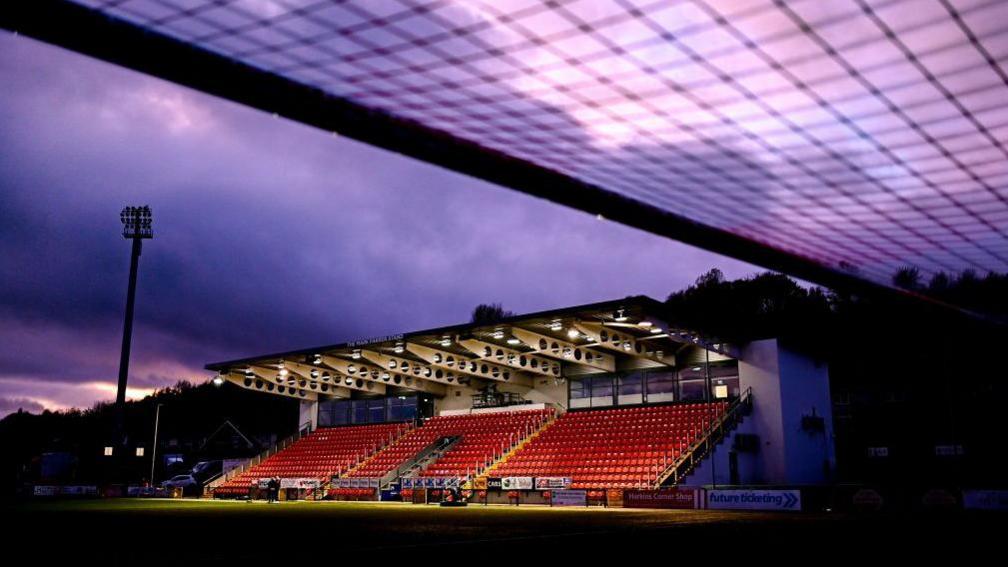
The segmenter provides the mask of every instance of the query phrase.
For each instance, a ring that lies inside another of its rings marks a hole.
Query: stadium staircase
[[[348,475],[352,477],[392,478],[394,471],[400,470],[416,476],[468,479],[480,474],[532,434],[540,430],[555,414],[553,409],[539,410],[523,410],[440,416],[431,418]],[[431,446],[446,437],[460,437],[453,445],[427,458],[420,456]],[[421,470],[412,472],[417,464]],[[415,464],[404,466],[411,461]]]
[[[660,474],[657,480],[656,487],[667,486],[675,486],[684,480],[720,443],[724,441],[737,426],[750,414],[752,407],[752,395],[751,388],[747,388],[740,397],[733,401],[725,411],[716,417],[693,443],[675,459],[669,467]]]
[[[383,482],[391,482],[400,477],[412,478],[420,475],[429,466],[440,458],[462,440],[462,435],[453,435],[439,438],[438,440],[422,452],[418,454],[413,458],[399,466],[396,470],[389,473],[383,478]]]
[[[553,413],[543,423],[538,429],[523,439],[517,444],[501,456],[483,471],[479,476],[484,479],[493,476],[495,470],[508,460],[509,458],[535,439],[551,425],[557,420],[557,414]]]
[[[670,468],[681,462],[699,462],[703,455],[703,448],[710,445],[719,432],[723,435],[732,421],[724,419],[726,414],[735,412],[736,404],[722,402],[698,403],[575,411],[565,413],[493,468],[494,477],[571,477],[573,488],[596,489],[619,488],[652,488],[668,477]],[[691,453],[691,461],[683,456]]]

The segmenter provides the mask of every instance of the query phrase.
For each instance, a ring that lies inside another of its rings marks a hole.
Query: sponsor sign
[[[623,494],[623,506],[629,508],[691,509],[698,509],[702,507],[702,500],[701,491],[690,488],[671,488],[656,490],[626,490]]]
[[[487,489],[487,481],[486,477],[477,477],[472,483],[472,488],[478,490],[483,490]]]
[[[285,478],[280,480],[280,488],[285,489],[293,488],[296,489],[314,489],[319,487],[320,483],[318,479],[310,478]]]
[[[402,333],[393,335],[360,339],[349,342],[347,345],[351,347],[358,346],[364,346],[396,340],[401,340],[405,337]]]
[[[80,496],[98,496],[98,491],[97,486],[78,485],[62,486],[60,492],[62,495]]]
[[[801,505],[800,490],[708,490],[707,495],[707,507],[711,509],[735,510],[801,511]]]
[[[56,496],[59,492],[59,486],[35,485],[33,491],[34,496]]]
[[[535,489],[539,490],[552,489],[564,489],[570,486],[572,482],[572,479],[568,477],[537,477],[534,479]]]
[[[504,490],[532,490],[534,487],[533,477],[505,477],[501,479],[501,488]]]
[[[498,491],[502,490],[502,478],[488,477],[486,483],[486,489],[493,491]]]
[[[958,501],[955,495],[947,490],[941,489],[933,489],[926,492],[922,498],[922,504],[925,508],[934,509],[950,509],[958,507]]]
[[[881,509],[884,503],[882,495],[876,490],[868,488],[862,488],[853,494],[852,499],[852,503],[854,507],[860,510],[877,510]]]
[[[867,452],[868,456],[872,458],[885,458],[889,456],[889,447],[868,447]]]
[[[553,491],[551,501],[553,506],[581,506],[583,507],[587,505],[587,492],[584,490],[575,490],[565,489],[563,490],[557,490]]]
[[[1008,510],[1008,490],[964,490],[962,494],[963,507],[967,509],[990,510]]]
[[[269,487],[270,478],[260,478],[257,482],[257,487],[261,489],[268,489]]]

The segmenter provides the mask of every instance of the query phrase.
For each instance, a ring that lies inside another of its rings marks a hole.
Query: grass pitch
[[[380,563],[386,558],[497,563],[506,557],[561,560],[575,557],[635,559],[675,556],[677,563],[687,558],[778,556],[793,559],[863,552],[877,559],[879,553],[971,548],[1003,538],[1003,516],[952,514],[938,515],[916,514],[857,517],[849,515],[739,512],[480,506],[458,508],[392,503],[288,502],[274,504],[226,501],[121,499],[117,500],[35,501],[2,506],[8,551],[24,552],[39,565],[72,562],[132,565],[267,564],[284,567],[296,561],[335,563],[347,558],[364,557]]]

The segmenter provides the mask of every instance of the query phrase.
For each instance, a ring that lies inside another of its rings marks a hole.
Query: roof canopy
[[[209,364],[206,368],[217,371],[228,380],[246,388],[311,399],[321,396],[350,397],[356,392],[381,396],[403,388],[442,396],[451,385],[480,386],[493,383],[533,387],[537,380],[557,380],[573,376],[642,368],[664,368],[676,365],[678,356],[688,363],[705,349],[717,360],[732,356],[733,347],[690,330],[669,326],[662,316],[663,304],[644,296],[625,299],[510,317],[490,324],[466,324]]]
[[[4,8],[4,26],[219,95],[645,229],[829,285],[865,282],[887,283],[898,266],[917,266],[925,276],[938,271],[1008,271],[1008,77],[1006,73],[1008,4],[999,0],[685,1],[392,0],[335,2],[310,0],[84,0],[78,3],[37,1]]]

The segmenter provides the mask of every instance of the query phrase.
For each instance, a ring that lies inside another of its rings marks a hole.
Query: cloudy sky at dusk
[[[141,261],[130,385],[135,396],[182,379],[203,379],[208,361],[462,322],[478,302],[502,302],[507,309],[523,312],[640,294],[661,298],[715,265],[732,277],[755,272],[757,268],[548,203],[27,39],[4,33],[0,43],[0,262],[0,412],[84,406],[113,397],[130,247],[119,235],[118,209],[129,203],[153,206],[155,239],[146,243]]]

